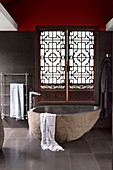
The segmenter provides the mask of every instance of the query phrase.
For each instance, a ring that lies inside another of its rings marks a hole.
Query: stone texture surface
[[[95,124],[99,118],[100,114],[100,110],[98,110],[94,111],[85,113],[75,114],[71,115],[59,116],[56,117],[56,141],[61,142],[74,140],[79,138],[87,132],[90,131]],[[28,111],[28,120],[30,129],[35,136],[39,139],[41,139],[40,124],[40,114],[32,111]]]
[[[1,116],[0,119],[0,149],[1,151],[4,140],[4,132]]]

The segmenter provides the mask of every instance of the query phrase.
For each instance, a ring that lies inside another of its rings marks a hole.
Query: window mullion
[[[65,72],[66,76],[66,100],[68,103],[68,98],[69,94],[67,93],[69,93],[68,84],[69,80],[68,79],[68,68],[67,70],[68,66],[68,61],[69,59],[68,58],[69,54],[68,56],[69,46],[68,33],[68,28],[66,31],[66,74]]]

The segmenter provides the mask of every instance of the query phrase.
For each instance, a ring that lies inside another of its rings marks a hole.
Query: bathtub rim
[[[70,116],[74,115],[83,114],[91,112],[91,113],[97,111],[98,110],[102,111],[101,110],[100,106],[94,105],[78,105],[76,106],[81,106],[85,107],[86,106],[90,106],[97,107],[97,109],[88,111],[81,112],[66,114],[62,114],[60,113],[55,115],[58,116],[68,116],[72,115]],[[37,114],[46,113],[54,114],[56,113],[44,112],[40,112],[42,113],[38,112],[34,112],[34,110],[38,107],[52,106],[55,106],[53,105],[39,105],[27,111],[30,112]],[[72,105],[54,105],[58,107],[59,106],[74,106]]]

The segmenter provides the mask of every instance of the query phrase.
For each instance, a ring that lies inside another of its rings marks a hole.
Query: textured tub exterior
[[[79,138],[87,132],[90,131],[97,121],[99,118],[101,109],[100,111],[100,109],[95,111],[90,112],[77,114],[61,116],[62,115],[56,117],[56,141],[61,142],[74,140]],[[41,139],[40,124],[40,113],[37,113],[32,111],[28,111],[28,117],[29,127],[33,134],[39,139]]]
[[[4,140],[4,133],[2,121],[1,116],[0,118],[0,149],[1,151]]]

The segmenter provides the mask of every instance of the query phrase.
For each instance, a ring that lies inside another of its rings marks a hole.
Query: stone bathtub
[[[85,105],[45,105],[41,106],[38,106],[35,108],[28,111],[28,119],[29,127],[32,133],[39,139],[41,139],[40,124],[40,113],[45,113],[45,112],[54,114],[58,115],[56,117],[56,128],[55,137],[57,142],[61,142],[74,140],[79,138],[87,132],[91,130],[91,129],[95,124],[99,118],[101,110],[97,106]]]

